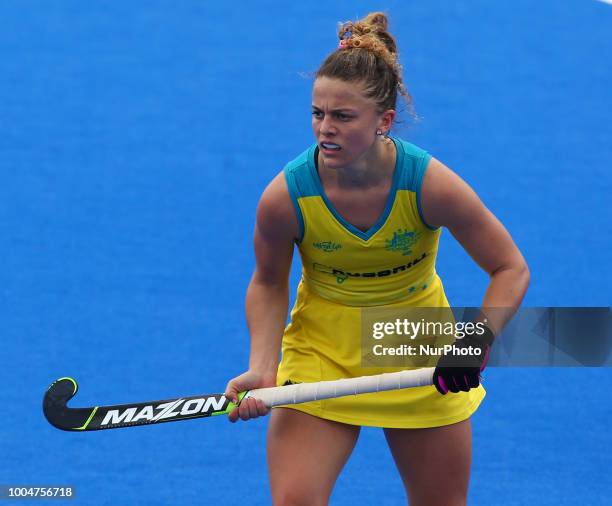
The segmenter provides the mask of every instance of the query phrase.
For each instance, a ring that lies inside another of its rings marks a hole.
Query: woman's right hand
[[[236,404],[238,393],[258,388],[271,387],[276,386],[276,371],[268,374],[263,374],[249,370],[244,373],[236,377],[229,381],[225,389],[225,397]],[[251,398],[247,398],[231,411],[228,418],[231,423],[236,422],[239,418],[245,421],[254,418],[267,415],[271,408],[266,407],[261,400]]]

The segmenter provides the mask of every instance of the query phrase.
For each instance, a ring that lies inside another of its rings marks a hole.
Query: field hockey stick
[[[335,380],[256,389],[238,394],[238,404],[233,403],[222,394],[203,395],[155,401],[83,408],[71,408],[67,406],[68,401],[77,393],[78,387],[76,380],[68,377],[60,378],[49,387],[43,398],[43,412],[48,421],[58,429],[69,431],[87,431],[138,426],[227,414],[245,398],[251,397],[262,400],[267,407],[282,406],[345,396],[433,385],[433,368],[421,369]]]

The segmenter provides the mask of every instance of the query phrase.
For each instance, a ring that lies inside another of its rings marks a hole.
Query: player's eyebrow
[[[336,109],[334,109],[330,112],[336,113],[341,112],[349,112],[354,113],[355,111],[354,109],[348,108],[340,108]],[[318,111],[322,111],[322,109],[313,104],[312,107],[312,109],[314,109]]]

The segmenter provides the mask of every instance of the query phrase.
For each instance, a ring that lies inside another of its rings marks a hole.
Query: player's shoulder
[[[400,155],[404,158],[404,165],[413,165],[415,176],[414,180],[418,182],[419,190],[425,189],[425,185],[429,191],[445,193],[449,191],[449,183],[452,187],[460,180],[459,176],[443,163],[432,155],[428,150],[422,147],[398,137],[394,137],[398,151],[401,151]]]
[[[398,149],[400,149],[403,156],[415,159],[421,159],[425,158],[428,159],[432,156],[428,152],[428,151],[413,143],[407,141],[399,137],[393,137],[394,140]]]
[[[297,237],[299,229],[298,224],[285,177],[284,170],[280,170],[267,186],[261,195],[257,209],[257,226],[263,233],[272,234],[291,235],[292,238]]]
[[[460,175],[446,165],[435,157],[431,157],[428,163],[423,184],[423,192],[425,192],[431,197],[435,196],[439,199],[447,199],[457,194],[458,191],[464,190],[467,185]]]
[[[261,197],[267,202],[272,201],[273,203],[288,204],[291,208],[291,190],[295,183],[294,179],[297,174],[304,174],[309,171],[309,163],[313,163],[312,161],[316,145],[313,144],[304,150],[297,156],[288,162],[283,168],[272,180],[268,185]]]
[[[287,204],[291,205],[291,201],[286,180],[284,168],[276,174],[266,187],[263,192],[260,199],[260,206],[263,202],[266,205],[282,206],[283,204]]]
[[[468,183],[458,174],[438,159],[432,157],[428,164],[423,183],[421,195],[421,203],[426,222],[434,226],[448,226],[462,216],[473,215],[477,212],[481,213],[485,209],[477,195]]]

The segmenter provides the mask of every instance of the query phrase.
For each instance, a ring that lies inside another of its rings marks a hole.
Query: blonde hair
[[[404,97],[412,116],[416,117],[413,111],[412,99],[403,82],[401,67],[395,38],[389,33],[387,16],[381,12],[375,12],[369,14],[359,21],[342,23],[338,30],[338,36],[342,45],[332,53],[328,55],[315,74],[315,78],[322,77],[336,78],[349,82],[359,82],[363,84],[366,96],[375,102],[380,112],[390,109],[396,109],[398,92]]]

